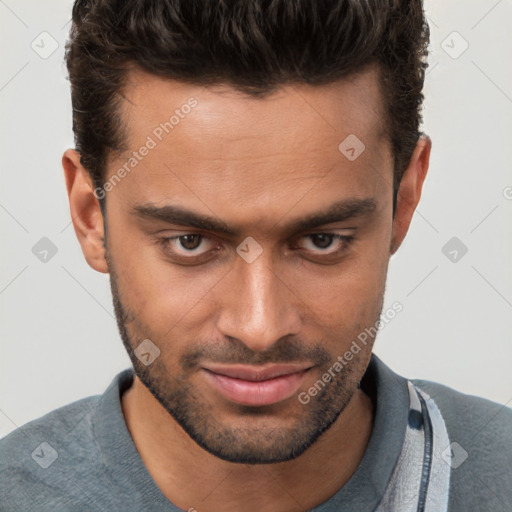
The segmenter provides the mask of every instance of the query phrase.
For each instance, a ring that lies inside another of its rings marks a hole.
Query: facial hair
[[[146,367],[133,352],[140,341],[146,338],[142,333],[147,332],[135,311],[126,306],[112,260],[106,250],[115,314],[121,338],[133,365],[135,373],[142,383],[170,415],[196,443],[212,455],[229,462],[244,464],[267,464],[288,461],[297,458],[316,442],[335,422],[347,405],[357,389],[371,354],[371,345],[365,348],[346,366],[327,383],[323,382],[316,396],[307,404],[302,404],[295,395],[287,400],[295,400],[292,413],[286,415],[286,425],[276,425],[275,418],[282,404],[255,407],[235,404],[230,405],[230,418],[234,416],[241,421],[226,421],[215,407],[202,396],[193,384],[193,378],[200,368],[198,363],[205,360],[226,363],[254,364],[311,362],[315,364],[318,375],[317,384],[335,361],[321,343],[311,346],[294,339],[281,338],[266,352],[254,352],[239,340],[231,338],[226,343],[197,343],[188,345],[186,353],[182,354],[173,371],[166,365],[166,353],[171,352],[172,340],[151,339],[162,350],[162,355]]]

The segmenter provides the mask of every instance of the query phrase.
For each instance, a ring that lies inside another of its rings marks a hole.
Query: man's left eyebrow
[[[216,231],[230,236],[239,237],[242,229],[228,226],[225,222],[211,216],[206,216],[180,206],[168,205],[158,206],[154,204],[146,203],[132,206],[131,214],[142,218],[158,220],[183,226],[187,226],[210,231]],[[354,218],[366,216],[374,212],[378,203],[372,198],[349,198],[337,202],[329,206],[326,210],[314,213],[302,218],[296,219],[281,226],[281,230],[288,235],[292,235],[319,227],[330,223],[347,221]],[[274,227],[282,223],[279,221],[273,225]]]
[[[325,211],[316,213],[308,216],[302,219],[298,219],[284,226],[286,232],[295,234],[336,222],[343,222],[355,218],[367,216],[375,211],[378,203],[372,198],[349,198],[337,202],[328,207]]]

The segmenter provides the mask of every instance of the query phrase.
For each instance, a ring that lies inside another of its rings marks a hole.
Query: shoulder
[[[4,468],[5,464],[8,463],[8,455],[14,455],[15,460],[20,460],[19,447],[26,444],[29,439],[34,439],[40,437],[53,437],[58,433],[59,437],[66,436],[70,434],[77,425],[81,424],[94,409],[101,395],[87,397],[54,410],[17,428],[0,440],[0,452],[3,456],[0,460],[0,467]]]
[[[18,428],[0,440],[0,475],[2,483],[2,502],[6,509],[13,511],[29,510],[35,503],[39,503],[40,510],[61,509],[74,503],[82,502],[80,496],[81,492],[78,478],[77,459],[94,459],[94,439],[92,423],[92,416],[101,395],[97,395],[82,399],[55,410]]]
[[[446,386],[426,380],[411,380],[414,384],[430,396],[438,406],[443,416],[449,433],[454,437],[461,436],[470,440],[476,435],[485,437],[494,443],[509,441],[508,448],[512,454],[512,409],[504,405],[476,396],[464,394]]]
[[[451,467],[450,502],[451,510],[459,510],[465,506],[467,510],[484,511],[512,510],[512,408],[478,397],[464,394],[441,384],[423,380],[411,380],[414,384],[432,398],[442,414],[450,441],[452,459],[450,463]]]

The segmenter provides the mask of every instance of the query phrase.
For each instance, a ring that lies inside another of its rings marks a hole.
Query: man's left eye
[[[183,235],[178,238],[179,244],[181,247],[187,250],[193,250],[197,249],[200,245],[203,239],[202,235],[192,234],[187,235]]]
[[[303,237],[308,242],[304,248],[308,251],[329,254],[343,251],[345,247],[349,245],[354,238],[354,236],[348,235],[343,235],[332,233],[316,233],[314,234],[310,234]]]

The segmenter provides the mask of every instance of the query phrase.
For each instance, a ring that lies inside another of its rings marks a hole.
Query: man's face
[[[106,213],[108,261],[119,329],[138,377],[171,415],[198,444],[218,457],[234,462],[267,463],[293,459],[305,451],[334,421],[352,398],[371,355],[371,339],[328,383],[306,404],[297,398],[322,378],[365,328],[373,327],[381,314],[392,232],[392,157],[383,132],[383,111],[375,71],[371,71],[325,87],[291,86],[263,99],[250,98],[227,87],[202,87],[181,84],[132,71],[121,112],[128,129],[129,152],[108,162],[107,180],[137,151],[139,156],[126,167],[131,169],[106,195]],[[147,367],[132,351],[148,338],[161,354]],[[271,381],[268,368],[293,375]],[[191,214],[219,224],[192,224]],[[162,126],[175,113],[171,128]],[[245,381],[265,378],[259,385]],[[190,219],[178,218],[186,210]],[[299,222],[314,219],[305,227]],[[335,209],[341,201],[347,207]]]

